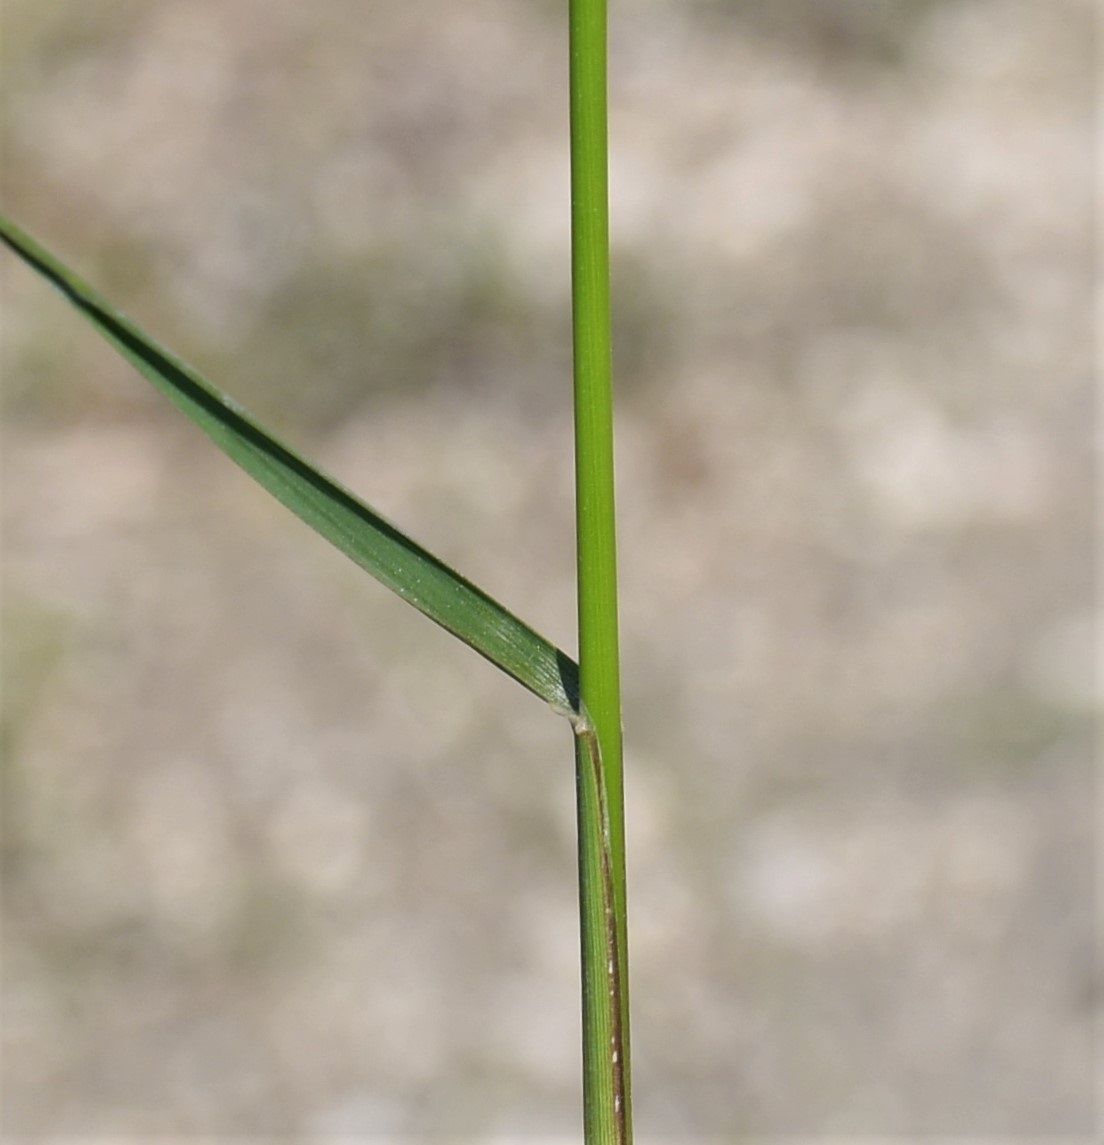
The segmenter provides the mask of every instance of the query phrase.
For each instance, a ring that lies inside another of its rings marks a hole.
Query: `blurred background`
[[[1094,750],[1093,31],[1091,0],[634,0],[611,11],[611,158],[636,1115],[641,1140],[884,1136],[1088,1139],[1094,1129]],[[579,1009],[571,735],[542,705],[359,572],[236,471],[21,265],[3,255],[3,1130],[12,1136],[63,1136],[492,1141],[574,1138],[579,1124]],[[3,207],[157,335],[403,527],[570,651],[574,647],[565,5],[539,0],[5,0],[3,36]]]

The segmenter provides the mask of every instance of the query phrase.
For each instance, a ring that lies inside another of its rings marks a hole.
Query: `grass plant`
[[[232,459],[292,511],[374,577],[507,673],[569,720],[574,732],[577,786],[583,1028],[583,1120],[586,1145],[628,1145],[631,1127],[625,861],[614,507],[607,182],[606,57],[606,0],[569,0],[572,262],[579,663],[271,434],[232,399],[147,334],[20,227],[0,214],[0,240],[51,284],[138,370]]]

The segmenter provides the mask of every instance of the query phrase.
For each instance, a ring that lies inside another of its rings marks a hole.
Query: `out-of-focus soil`
[[[641,1141],[816,1136],[1089,1137],[1093,1126],[1094,910],[1093,102],[1093,4],[1076,0],[637,0],[612,12],[610,120],[636,1116]],[[572,750],[566,725],[331,551],[216,454],[23,267],[3,257],[3,1132],[18,1137],[153,1137],[512,1141],[574,1137],[580,1117]],[[3,206],[148,327],[394,520],[570,650],[573,620],[565,6],[543,3],[313,0],[6,0]]]

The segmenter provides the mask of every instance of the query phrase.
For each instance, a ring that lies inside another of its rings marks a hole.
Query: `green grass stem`
[[[584,1122],[586,1145],[627,1145],[631,1140],[631,1117],[625,859],[614,488],[608,220],[607,21],[605,0],[571,0],[569,12],[572,260],[579,659],[581,708],[593,727],[577,737],[581,938],[582,943]]]
[[[372,575],[566,716],[575,730],[583,1002],[583,1086],[586,1145],[631,1145],[631,1112],[624,828],[614,498],[608,221],[605,0],[569,0],[570,59],[572,270],[579,634],[579,664],[280,441],[235,402],[148,335],[17,225],[0,215],[0,241],[52,284],[119,352],[231,458],[302,519]]]

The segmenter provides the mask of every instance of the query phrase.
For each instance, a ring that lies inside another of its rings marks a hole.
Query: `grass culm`
[[[0,240],[57,289],[133,367],[264,488],[371,575],[523,685],[571,723],[575,743],[581,947],[584,1139],[590,1145],[626,1145],[631,1139],[631,1109],[625,859],[614,502],[607,171],[606,64],[606,0],[571,0],[569,9],[572,262],[578,613],[578,662],[323,473],[184,361],[172,354],[15,223],[0,214]]]

